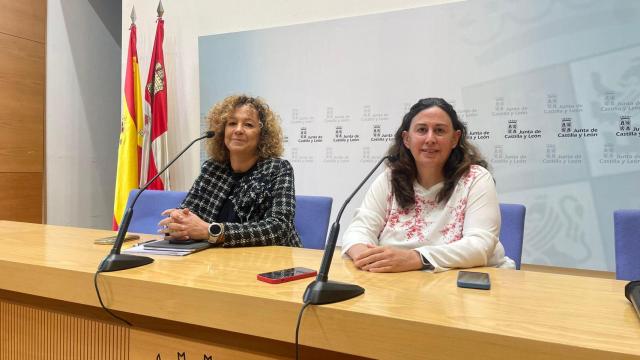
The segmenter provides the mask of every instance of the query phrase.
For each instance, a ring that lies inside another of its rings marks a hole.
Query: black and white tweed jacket
[[[225,199],[230,197],[235,211],[240,219],[240,223],[225,223],[224,240],[223,247],[261,246],[276,245],[302,247],[301,241],[294,226],[295,208],[295,192],[293,168],[286,159],[268,159],[257,162],[252,172],[240,179],[236,185],[232,177],[232,171],[229,164],[222,164],[210,159],[203,164],[201,172],[181,206],[189,209],[208,223],[214,222],[223,205]]]

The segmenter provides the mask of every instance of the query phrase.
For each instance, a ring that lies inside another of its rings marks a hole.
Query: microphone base
[[[635,309],[638,316],[640,319],[640,280],[636,281],[632,281],[628,283],[625,287],[625,294],[626,298],[630,301]]]
[[[99,267],[99,272],[110,272],[128,269],[146,265],[151,263],[155,260],[149,257],[131,255],[127,254],[110,254],[102,261]]]
[[[303,302],[317,305],[333,303],[344,301],[358,296],[364,293],[365,289],[357,285],[331,281],[314,281],[308,285],[303,296]]]

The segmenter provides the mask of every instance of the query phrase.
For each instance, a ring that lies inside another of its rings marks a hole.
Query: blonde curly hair
[[[258,160],[280,157],[284,152],[282,130],[279,123],[279,118],[261,98],[256,98],[241,94],[239,95],[233,95],[226,98],[212,107],[207,116],[210,130],[215,131],[216,135],[212,138],[207,140],[206,148],[208,155],[216,161],[224,163],[229,162],[229,152],[224,142],[224,136],[226,123],[238,108],[245,105],[251,106],[257,111],[261,129],[260,138],[258,142],[257,151]]]

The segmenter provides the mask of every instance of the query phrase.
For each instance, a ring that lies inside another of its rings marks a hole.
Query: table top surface
[[[489,273],[491,277],[491,291],[464,289],[456,287],[457,270],[437,274],[416,271],[403,273],[378,274],[361,271],[335,253],[329,279],[361,285],[366,289],[365,294],[344,302],[315,307],[305,320],[308,326],[307,337],[302,338],[308,345],[335,349],[362,346],[364,356],[381,354],[371,339],[354,339],[352,335],[358,333],[364,338],[384,334],[383,338],[393,341],[412,343],[425,334],[444,334],[451,337],[451,342],[444,341],[443,348],[472,335],[479,342],[493,342],[495,346],[516,343],[526,347],[547,343],[550,354],[556,346],[562,349],[595,350],[622,356],[640,356],[640,321],[629,301],[624,296],[626,281],[490,268],[472,269]],[[318,269],[323,253],[318,250],[282,247],[229,248],[213,248],[183,257],[153,256],[155,262],[142,267],[99,275],[99,284],[107,305],[112,309],[187,323],[291,341],[297,313],[302,303],[302,295],[311,278],[280,284],[269,284],[256,280],[256,274],[297,266]],[[110,231],[0,221],[0,272],[12,275],[0,277],[0,288],[82,304],[99,306],[93,290],[93,274],[111,246],[93,244],[93,239],[114,234]]]

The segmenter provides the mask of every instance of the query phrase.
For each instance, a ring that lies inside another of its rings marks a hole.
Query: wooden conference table
[[[93,273],[110,246],[93,245],[93,239],[112,234],[107,231],[0,221],[0,359],[236,359],[291,358],[294,354],[295,325],[307,279],[278,285],[267,284],[256,280],[257,273],[295,266],[319,268],[322,251],[282,247],[211,249],[184,257],[155,256],[156,262],[143,267],[99,275],[98,283],[106,305],[134,324],[131,328],[111,319],[99,306],[93,284]],[[456,270],[437,274],[418,272],[391,274],[375,274],[359,271],[335,254],[330,279],[359,284],[367,290],[364,295],[341,303],[310,307],[304,312],[300,332],[303,359],[352,358],[361,357],[407,359],[640,359],[640,320],[623,294],[625,282],[606,279],[482,268],[491,275],[492,289],[488,291],[456,288]]]

